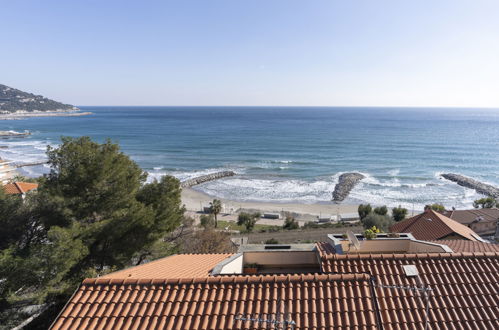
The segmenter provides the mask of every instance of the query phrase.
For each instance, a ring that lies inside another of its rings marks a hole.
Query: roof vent
[[[418,271],[415,265],[404,265],[402,266],[406,276],[409,277],[414,277],[419,275]]]
[[[430,218],[425,219],[428,221],[432,221],[432,219]]]

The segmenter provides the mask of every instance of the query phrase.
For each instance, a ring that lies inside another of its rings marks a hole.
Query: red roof
[[[144,264],[108,274],[100,278],[127,279],[145,279],[160,278],[164,279],[175,278],[187,278],[208,277],[213,267],[233,254],[179,254],[160,259]]]
[[[444,215],[462,224],[470,224],[478,220],[484,222],[497,222],[499,219],[499,208],[484,208],[482,209],[458,210],[445,211]]]
[[[429,308],[430,329],[499,329],[499,322],[497,317],[499,313],[499,253],[444,253],[440,254],[396,254],[392,255],[382,254],[375,255],[363,254],[344,255],[330,254],[322,258],[323,271],[337,273],[367,273],[372,275],[376,283],[375,293],[379,304],[381,319],[385,329],[423,329],[425,317],[425,301],[420,294],[403,288],[413,287],[418,285],[416,278],[405,275],[402,265],[415,265],[422,283],[432,290]]]
[[[27,192],[38,188],[38,184],[34,183],[22,182],[12,182],[14,183],[9,183],[4,185],[5,192],[8,194],[23,194]]]
[[[111,279],[86,279],[56,321],[52,329],[237,329],[279,328],[290,329],[290,325],[281,323],[281,327],[276,327],[262,320],[296,322],[296,329],[337,329],[341,328],[356,329],[377,329],[376,316],[369,277],[365,274],[337,275],[226,276],[196,279],[125,280]],[[245,321],[237,318],[251,318],[261,320]]]
[[[469,240],[474,241],[478,240],[479,236],[471,229],[449,218],[430,209],[420,214],[402,221],[398,222],[390,227],[391,232],[406,233],[411,233],[417,240],[431,240],[444,239],[449,236],[453,235],[457,235]]]
[[[432,242],[439,244],[445,244],[455,252],[499,252],[499,244],[481,242],[477,241],[461,240],[438,240]]]
[[[385,254],[356,254],[344,255],[334,254],[332,248],[323,243],[319,245],[322,274],[282,275],[266,275],[204,276],[200,278],[134,278],[102,278],[85,280],[54,323],[53,329],[97,328],[102,329],[147,329],[154,328],[177,329],[239,329],[262,328],[269,325],[260,320],[284,321],[283,315],[287,312],[288,320],[296,321],[296,329],[378,329],[381,324],[384,329],[424,329],[426,301],[421,293],[412,289],[419,284],[414,277],[406,277],[402,265],[414,265],[418,271],[423,285],[432,290],[429,302],[429,315],[430,329],[497,329],[499,310],[499,253]],[[180,255],[180,259],[198,261],[200,255]],[[160,263],[170,264],[171,258],[163,258],[152,268],[161,269]],[[115,277],[119,274],[140,274],[130,269],[125,271],[113,273]],[[242,317],[255,319],[251,321],[237,320]],[[214,255],[204,255],[208,260]]]

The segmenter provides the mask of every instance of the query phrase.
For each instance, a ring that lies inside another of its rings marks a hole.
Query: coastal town
[[[22,1],[2,1],[0,27],[2,34],[0,97],[0,330],[499,330],[499,1],[480,0],[358,1],[325,0],[179,1]]]
[[[256,203],[221,200],[194,190],[195,186],[238,175],[231,171],[213,173],[181,182],[172,178],[181,192],[178,202],[184,209],[177,215],[189,220],[159,240],[168,245],[184,235],[178,254],[156,258],[150,252],[126,264],[124,269],[101,268],[97,277],[84,279],[65,303],[61,302],[50,329],[95,328],[152,328],[217,329],[266,328],[269,324],[284,329],[319,328],[379,328],[436,329],[457,327],[495,329],[497,325],[497,285],[499,273],[499,204],[494,198],[495,188],[465,177],[451,178],[458,184],[466,185],[489,195],[475,202],[475,208],[466,210],[447,209],[439,204],[429,205],[421,211],[367,205],[348,205],[334,200],[345,198],[362,177],[354,172],[340,177],[329,204],[312,204]],[[3,161],[0,165],[2,169],[3,199],[19,198],[24,203],[32,203],[46,188],[39,192],[39,181],[24,182],[11,163]],[[32,305],[15,303],[11,307],[23,310],[25,321],[20,320],[22,326],[46,312],[50,305]],[[26,299],[28,295],[21,290],[15,294]],[[14,310],[9,309],[3,312],[14,315]]]

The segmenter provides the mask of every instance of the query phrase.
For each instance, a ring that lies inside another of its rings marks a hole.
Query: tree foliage
[[[487,198],[482,198],[474,201],[473,204],[474,208],[488,208],[499,207],[499,202],[497,202],[494,198],[490,197],[485,197]]]
[[[373,227],[374,226],[385,232],[389,231],[389,227],[393,224],[393,222],[392,218],[387,215],[381,215],[373,213],[371,213],[368,215],[363,219],[361,221],[362,224],[365,229],[369,229]]]
[[[230,234],[224,232],[211,229],[206,229],[197,231],[183,241],[181,248],[181,253],[233,253],[237,250],[235,246],[230,239]]]
[[[358,213],[361,220],[365,218],[366,216],[372,212],[372,208],[370,204],[360,204],[358,207]]]
[[[386,207],[385,205],[383,206],[374,208],[373,212],[376,214],[384,216],[385,215],[387,215],[388,211],[387,205]]]
[[[119,150],[119,146],[108,141],[102,144],[94,142],[88,137],[76,138],[63,138],[59,148],[48,148],[47,152],[50,168],[49,174],[39,180],[40,185],[36,193],[28,194],[24,202],[19,197],[6,195],[0,192],[0,273],[0,303],[7,307],[19,300],[34,303],[56,304],[65,302],[84,277],[92,277],[133,264],[134,258],[152,255],[152,251],[158,251],[160,246],[165,251],[163,244],[165,235],[177,229],[183,219],[184,210],[180,198],[181,188],[178,180],[167,176],[146,184],[146,175],[137,164]]]
[[[220,200],[216,199],[215,199],[211,202],[210,203],[210,213],[213,214],[215,220],[214,224],[216,229],[218,226],[217,219],[217,215],[221,212],[222,208],[222,204]]]
[[[283,229],[290,230],[298,229],[299,228],[299,224],[294,217],[290,216],[287,216],[283,225]]]
[[[446,210],[444,206],[443,205],[438,203],[433,203],[435,204],[430,204],[426,205],[424,209],[426,210],[430,209],[434,211],[440,212],[444,212]]]
[[[238,220],[237,223],[239,225],[244,225],[247,231],[250,232],[253,230],[254,226],[261,215],[258,212],[254,213],[241,212],[238,216]]]
[[[408,213],[408,211],[407,209],[400,206],[398,207],[394,207],[392,210],[392,217],[395,222],[397,222],[403,220],[404,220]]]

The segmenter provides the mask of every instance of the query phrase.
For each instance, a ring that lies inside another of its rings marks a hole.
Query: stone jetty
[[[232,171],[220,171],[222,172],[218,172],[206,175],[201,176],[194,178],[181,182],[181,187],[184,188],[188,188],[206,182],[215,180],[226,177],[234,176],[236,173]]]
[[[365,176],[359,173],[345,173],[340,175],[338,184],[336,184],[333,194],[333,201],[340,202],[344,200],[348,196],[350,192],[359,181],[365,178]]]
[[[499,198],[499,188],[495,187],[491,185],[480,182],[471,178],[467,177],[457,174],[449,173],[440,175],[446,179],[452,181],[462,186],[473,189],[479,193],[491,197],[495,198]]]

